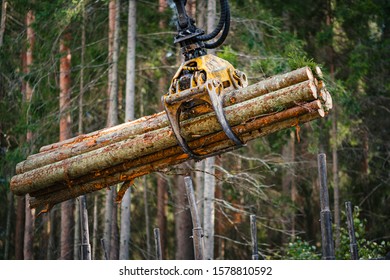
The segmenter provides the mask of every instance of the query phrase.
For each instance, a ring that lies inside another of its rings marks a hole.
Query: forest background
[[[381,258],[389,251],[390,229],[390,105],[390,2],[386,0],[339,0],[256,1],[231,0],[231,30],[225,44],[215,53],[246,73],[251,84],[276,74],[283,73],[307,65],[320,65],[335,106],[327,118],[304,124],[300,130],[285,130],[249,143],[246,147],[216,158],[214,162],[189,163],[143,177],[135,181],[127,208],[113,203],[108,190],[86,195],[93,259],[103,259],[103,252],[100,240],[104,238],[110,259],[155,259],[153,228],[160,228],[163,259],[193,259],[191,220],[182,174],[191,170],[195,182],[197,198],[204,222],[213,229],[205,233],[207,257],[215,259],[250,259],[252,254],[249,215],[256,214],[260,257],[267,259],[319,259],[321,250],[319,191],[317,180],[317,154],[324,151],[328,160],[328,174],[337,258],[349,258],[343,202],[350,200],[355,207],[355,225],[362,258]],[[80,239],[79,204],[77,199],[56,206],[49,213],[35,217],[37,213],[28,207],[28,198],[13,196],[8,185],[18,163],[47,144],[140,117],[162,111],[160,99],[167,91],[171,79],[181,62],[180,50],[172,43],[176,28],[173,1],[124,0],[44,1],[2,0],[0,39],[0,203],[0,259],[80,259]],[[188,13],[194,17],[199,28],[211,30],[206,26],[218,20],[219,7],[215,1],[188,0]],[[126,94],[134,88],[134,111],[126,112]],[[215,189],[211,200],[204,195],[210,181]],[[136,60],[128,63],[129,54]],[[208,219],[209,210],[215,219]],[[131,221],[126,230],[126,219]]]

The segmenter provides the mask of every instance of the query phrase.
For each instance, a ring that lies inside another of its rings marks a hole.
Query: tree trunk
[[[112,56],[112,64],[109,58],[109,84],[110,92],[108,102],[108,110],[107,127],[114,126],[118,124],[118,69],[119,47],[119,37],[120,5],[120,0],[110,0],[109,5],[109,28],[110,26],[109,34],[109,47],[111,44],[111,38],[112,40],[112,53],[109,48],[109,57]],[[114,21],[114,25],[112,24]]]
[[[150,219],[149,212],[148,193],[148,189],[147,180],[145,176],[144,176],[143,180],[144,192],[144,203],[145,223],[145,227],[146,245],[146,249],[148,258],[146,259],[151,259],[152,254],[151,249],[151,244],[150,239],[151,241],[150,234]]]
[[[127,55],[126,78],[126,98],[125,117],[125,121],[129,121],[134,119],[135,103],[135,62],[136,40],[136,0],[129,0],[128,30],[127,47]],[[131,189],[129,189],[123,198],[121,206],[121,220],[120,243],[120,259],[129,259],[130,226],[130,217],[131,195]]]
[[[195,163],[195,171],[196,169],[195,176],[196,196],[198,207],[199,216],[203,218],[204,214],[203,210],[204,210],[203,204],[204,200],[204,160]]]
[[[49,214],[47,230],[48,232],[48,236],[47,255],[47,259],[50,260],[57,259],[57,258],[54,253],[56,247],[55,244],[55,237],[56,233],[55,231],[57,218],[56,217],[56,211],[51,211]]]
[[[24,259],[30,260],[33,259],[33,255],[34,221],[35,211],[30,208],[28,202],[25,205],[25,220],[24,243]],[[27,37],[28,46],[26,53],[26,68],[25,70],[26,74],[30,74],[30,68],[33,62],[33,53],[35,42],[35,33],[33,28],[32,28],[35,18],[33,11],[29,10],[26,15]],[[30,105],[32,98],[33,94],[33,90],[31,84],[27,80],[25,90],[25,102]],[[26,140],[29,146],[29,149],[32,150],[32,140],[33,136],[31,130],[27,129]],[[26,202],[31,200],[29,194],[25,200]],[[29,113],[27,121],[29,123]]]
[[[83,108],[83,98],[85,90],[84,87],[84,74],[85,60],[86,38],[85,30],[86,20],[86,16],[85,3],[83,0],[82,5],[82,15],[81,36],[81,51],[80,72],[80,89],[79,96],[78,127],[78,132],[80,136],[83,132],[83,117],[84,113]]]
[[[10,244],[11,236],[10,238],[11,228],[11,220],[12,214],[14,211],[14,197],[12,193],[13,192],[8,192],[7,196],[8,202],[8,207],[6,219],[5,236],[4,255],[4,260],[8,260],[9,258],[9,252]]]
[[[29,204],[30,197],[31,196],[27,195],[26,196],[25,221],[24,240],[24,244],[23,255],[25,260],[32,260],[33,258],[33,249],[34,229],[34,216],[35,212],[34,209],[30,209]]]
[[[83,0],[82,5],[82,14],[81,37],[81,51],[80,74],[80,87],[79,96],[78,126],[78,133],[80,136],[83,132],[83,107],[84,85],[84,77],[85,57],[86,39],[85,28],[86,20],[85,3]],[[80,231],[81,226],[83,226],[81,219],[82,219],[81,214],[88,210],[80,208],[86,206],[84,202],[85,197],[81,196],[79,199],[79,203],[76,203],[75,216],[75,228],[74,255],[74,259],[79,259],[79,258],[83,259],[83,251],[79,249],[84,248],[82,243],[83,241],[79,238],[83,235]]]
[[[118,218],[118,209],[119,205],[115,203],[117,192],[113,192],[113,209],[111,227],[112,227],[111,232],[110,249],[110,260],[118,260],[119,258],[119,239]]]
[[[3,41],[5,30],[6,19],[7,5],[8,4],[6,0],[2,0],[2,8],[1,12],[0,27],[0,48],[2,47],[3,43]]]
[[[163,175],[158,174],[157,179],[157,222],[160,233],[161,255],[162,259],[167,259],[167,216],[168,194],[168,186],[167,182],[163,176]]]
[[[291,159],[290,175],[291,177],[291,200],[293,205],[293,209],[294,209],[295,209],[295,205],[297,198],[298,193],[297,191],[295,169],[295,140],[295,136],[296,132],[291,130],[290,135],[290,139]],[[291,234],[293,239],[295,238],[296,230],[295,216],[295,212],[294,210],[292,211],[291,222]]]
[[[23,254],[24,234],[25,220],[25,196],[21,196],[17,197],[16,219],[15,234],[15,259],[18,260],[22,260],[24,259]]]
[[[80,203],[79,201],[82,196],[81,196],[75,200],[74,215],[74,225],[75,223],[74,230],[74,242],[73,247],[74,245],[73,252],[73,260],[80,260],[81,256],[80,253],[81,253],[80,249],[81,241],[80,236],[81,238],[80,223]]]
[[[81,227],[81,259],[84,260],[91,260],[91,248],[89,240],[89,231],[88,216],[86,196],[84,195],[80,197],[80,217],[81,223],[80,221]]]
[[[71,33],[67,32],[60,41],[60,52],[61,56],[60,61],[60,134],[60,142],[71,137],[71,116],[70,112],[71,90],[71,79],[70,75],[71,67],[71,55],[69,45]],[[60,258],[68,260],[73,258],[73,247],[74,239],[73,241],[74,217],[74,211],[73,213],[74,205],[73,200],[69,200],[61,203],[61,235],[60,248],[61,246]]]
[[[98,225],[98,197],[95,193],[94,199],[93,216],[93,225],[92,244],[92,259],[95,260],[96,260],[96,254],[98,243],[97,239]]]
[[[198,28],[204,29],[206,26],[205,21],[206,23],[207,0],[197,0],[196,3],[196,14],[197,18],[196,19],[196,24]]]
[[[109,95],[108,104],[107,127],[115,126],[118,122],[118,68],[119,46],[119,32],[120,10],[120,0],[110,0],[109,5],[109,82]],[[118,227],[116,226],[117,221],[113,219],[116,214],[117,209],[114,204],[114,198],[116,195],[116,187],[107,190],[106,196],[104,234],[104,239],[106,247],[107,256],[111,257],[111,239],[115,239],[112,235],[112,228]],[[111,224],[115,222],[115,225]]]
[[[207,3],[207,33],[211,33],[214,29],[215,28],[216,14],[216,0],[208,0]],[[215,49],[212,49],[208,50],[208,53],[213,54],[215,54]]]
[[[211,260],[214,259],[214,236],[215,214],[215,208],[214,204],[215,192],[215,157],[210,157],[205,160],[205,164],[204,187],[204,220],[205,246],[205,259]]]
[[[225,226],[223,222],[225,218],[221,205],[220,207],[215,207],[215,218],[216,222],[215,227],[215,236],[226,236],[226,230]],[[223,177],[222,171],[220,169],[216,169],[215,174],[217,180],[215,187],[215,199],[221,201],[224,199],[223,194],[223,180],[219,179]],[[217,244],[213,247],[215,247],[214,253],[215,251],[215,259],[225,259],[225,242],[226,240],[222,238],[219,238],[215,240]],[[216,162],[216,166],[223,166],[223,156],[219,156],[215,158]]]
[[[214,203],[215,195],[215,158],[211,157],[206,159],[204,165],[204,204],[203,209],[204,213],[205,251],[205,259],[214,259],[214,245],[215,207]],[[207,3],[207,33],[211,33],[214,29],[216,24],[216,0],[208,0]],[[215,50],[211,49],[208,53],[215,54]]]
[[[176,249],[175,260],[194,260],[194,254],[192,240],[190,237],[192,236],[192,225],[191,214],[190,210],[188,206],[188,202],[186,194],[186,189],[183,176],[176,176],[175,181],[176,187],[174,188],[175,196],[175,229],[176,245]]]
[[[168,185],[165,179],[162,174],[157,174],[157,226],[159,229],[159,237],[161,249],[161,259],[167,259],[167,216],[168,194]],[[167,91],[167,79],[166,75],[162,75],[158,81],[158,92],[162,94]],[[161,14],[165,12],[168,6],[167,0],[159,0],[159,5],[158,12]],[[160,19],[159,24],[160,29],[163,30],[166,28],[166,22],[164,19]],[[160,57],[162,65],[167,65],[167,60],[165,54]]]

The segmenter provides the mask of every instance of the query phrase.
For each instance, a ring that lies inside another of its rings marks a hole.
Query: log
[[[313,73],[309,67],[303,67],[284,74],[274,76],[259,82],[255,84],[257,92],[261,95],[278,90],[279,89],[308,80],[313,80],[314,78]],[[167,118],[163,112],[155,115],[141,118],[137,120],[112,127],[111,128],[103,129],[87,134],[77,136],[66,140],[41,147],[39,152],[43,152],[56,149],[65,146],[73,145],[73,144],[85,141],[92,141],[97,137],[112,133],[115,135],[116,132],[126,129],[142,122],[146,119],[151,118],[156,119],[156,123],[160,123],[162,122],[160,118]],[[246,92],[251,90],[252,86],[245,89],[237,90],[232,92],[233,98],[240,98],[247,95]],[[131,128],[133,129],[129,134],[137,134],[137,128]],[[229,106],[229,97],[225,97],[225,105]],[[154,130],[158,128],[153,128],[150,130]],[[168,126],[168,123],[164,124]],[[110,139],[110,135],[107,139]]]
[[[17,166],[18,174],[11,179],[11,190],[18,195],[31,194],[30,208],[44,208],[43,213],[57,203],[125,181],[117,196],[119,202],[128,187],[132,185],[136,178],[155,171],[160,171],[188,160],[189,156],[177,144],[176,139],[171,129],[165,111],[157,114],[141,118],[137,120],[56,143],[41,148],[40,153],[30,156]],[[254,139],[325,116],[332,107],[332,99],[326,88],[319,67],[314,74],[307,66],[282,75],[275,76],[243,89],[224,93],[224,110],[227,120],[235,134],[245,143]],[[239,148],[224,133],[211,107],[205,104],[200,105],[181,115],[181,131],[190,148],[196,153],[205,157],[230,151]]]
[[[14,176],[11,181],[11,188],[14,193],[20,195],[38,190],[60,182],[68,182],[75,178],[119,164],[127,160],[133,160],[146,155],[177,145],[175,138],[170,127],[166,127],[152,131],[139,135],[135,135],[131,138],[82,154]],[[317,91],[313,81],[307,81],[292,86],[239,103],[233,105],[225,108],[225,114],[227,119],[231,126],[234,126],[258,116],[275,112],[290,108],[297,104],[315,100],[317,97]],[[183,135],[187,142],[191,142],[197,138],[221,131],[221,127],[216,119],[214,111],[206,114],[181,122]],[[256,87],[252,87],[252,91],[256,92]]]
[[[34,208],[43,207],[47,210],[57,203],[67,200],[72,197],[76,197],[81,194],[93,192],[110,186],[116,183],[136,178],[154,171],[158,171],[173,165],[179,164],[189,159],[188,155],[183,153],[180,147],[176,146],[159,152],[122,165],[115,166],[101,172],[99,176],[94,180],[79,184],[72,182],[72,187],[66,187],[55,191],[55,195],[51,193],[42,194],[32,198],[30,206]],[[304,106],[299,106],[271,115],[253,120],[243,124],[233,127],[233,131],[239,134],[242,139],[245,142],[273,133],[282,129],[295,126],[325,116],[319,101],[314,101]],[[199,153],[204,153],[209,154],[217,151],[226,152],[237,148],[231,140],[230,141],[222,131],[205,139],[200,139],[190,143],[190,147]],[[204,143],[209,144],[204,147]]]
[[[152,131],[169,126],[168,120],[164,111],[154,115],[145,117],[109,128],[76,137],[60,142],[45,146],[40,149],[41,153],[29,156],[26,160],[16,165],[16,173],[19,174],[62,160],[94,150],[101,148],[110,144],[134,137],[136,135]],[[275,76],[248,87],[244,89],[228,92],[224,95],[224,104],[227,106],[246,101],[259,96],[309,80],[313,82],[313,74],[309,67],[304,67],[285,74]],[[212,108],[204,108],[204,106],[199,106],[190,114],[184,115],[183,120],[206,113],[210,112]]]
[[[160,151],[159,152],[132,160],[125,161],[117,166],[112,166],[106,169],[83,176],[70,181],[54,185],[38,191],[32,192],[31,195],[35,197],[58,191],[58,190],[68,188],[71,186],[78,186],[100,178],[111,176],[112,174],[125,171],[135,167],[145,165],[162,159],[166,159],[172,156],[180,155],[184,154],[182,150],[179,146],[175,146],[175,147]],[[303,105],[297,106],[287,110],[259,118],[251,120],[243,124],[233,127],[233,131],[237,134],[247,133],[260,128],[266,131],[268,126],[290,118],[295,118],[298,123],[296,118],[302,115],[316,111],[319,117],[324,117],[325,115],[320,102],[317,100]],[[207,146],[216,142],[229,140],[223,131],[196,140],[190,143],[190,147],[195,150],[200,154],[208,154]]]

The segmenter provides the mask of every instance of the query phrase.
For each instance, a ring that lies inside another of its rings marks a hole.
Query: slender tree
[[[182,260],[190,260],[194,259],[194,250],[192,241],[189,236],[192,236],[192,223],[191,214],[188,201],[186,194],[186,188],[183,176],[177,175],[175,178],[175,215],[175,228],[176,246],[176,250],[175,259]]]
[[[108,84],[109,92],[108,105],[107,126],[110,127],[118,124],[118,70],[119,48],[119,34],[120,12],[120,0],[111,0],[109,3],[109,53],[108,57],[109,67],[109,80]],[[104,238],[107,254],[110,258],[117,255],[117,252],[111,252],[111,241],[113,241],[113,245],[116,245],[116,241],[119,241],[117,236],[113,236],[114,232],[112,230],[117,231],[117,219],[115,218],[117,215],[117,208],[114,202],[116,195],[116,187],[107,190],[105,208],[104,234]]]
[[[27,194],[25,201],[25,220],[24,243],[24,259],[33,259],[33,250],[34,228],[34,222],[35,210],[31,209],[29,205],[30,196]],[[32,26],[33,22],[34,24],[35,16],[33,10],[29,10],[26,15],[27,37],[26,65],[25,72],[27,74],[29,74],[31,70],[31,66],[33,63],[33,54],[35,42],[35,32]],[[28,82],[27,80],[25,88],[25,101],[27,106],[30,106],[33,94],[33,89],[29,80]],[[33,135],[31,129],[27,129],[26,140],[28,144],[30,150],[32,150],[32,139]]]
[[[5,31],[6,20],[7,10],[7,2],[6,0],[2,0],[1,16],[0,21],[0,48],[1,48],[3,44],[3,40]]]
[[[16,214],[15,235],[15,259],[18,260],[22,260],[23,258],[24,231],[25,217],[25,197],[23,196],[18,196],[17,199]]]
[[[167,259],[167,215],[168,193],[168,186],[167,181],[162,174],[158,174],[157,177],[157,226],[159,229],[159,233],[161,249],[161,255],[162,259]],[[161,75],[158,80],[158,92],[162,93],[166,92],[167,88],[167,79],[166,75]],[[158,12],[161,16],[166,10],[168,5],[167,0],[159,0]],[[166,22],[164,18],[161,18],[159,22],[159,28],[163,31],[166,27]],[[165,54],[166,53],[162,53],[160,60],[162,65],[167,65],[167,60]]]
[[[205,160],[204,171],[205,171],[204,180],[204,218],[205,246],[205,259],[214,259],[214,235],[215,213],[215,207],[214,203],[215,195],[215,157],[210,157]],[[216,8],[216,0],[208,1],[207,8],[207,30],[209,34],[215,28]],[[211,50],[210,53],[215,53],[215,50]]]
[[[128,23],[127,50],[126,80],[126,96],[125,117],[125,121],[129,121],[134,119],[135,81],[135,74],[136,28],[136,0],[129,0]],[[131,188],[129,188],[123,198],[121,206],[121,218],[120,241],[120,259],[128,259],[129,257],[130,226],[130,217],[131,195]]]
[[[68,45],[72,36],[68,30],[60,40],[60,48],[59,50],[61,55],[60,62],[60,135],[60,142],[71,137],[71,116],[70,112],[71,90],[71,52]],[[71,259],[73,256],[73,247],[74,237],[73,233],[74,225],[74,211],[73,213],[74,205],[73,200],[69,200],[61,204],[61,240],[60,242],[61,246],[60,259]]]

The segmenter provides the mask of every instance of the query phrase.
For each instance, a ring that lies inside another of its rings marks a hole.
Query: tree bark
[[[30,209],[29,204],[30,196],[26,194],[25,220],[24,240],[23,255],[25,260],[33,260],[33,249],[34,229],[34,213],[35,213],[34,209]]]
[[[21,196],[17,197],[16,219],[15,234],[15,259],[18,260],[22,260],[24,259],[23,254],[24,234],[25,220],[25,196]]]
[[[134,119],[135,103],[135,67],[136,35],[136,0],[129,0],[128,23],[127,53],[126,80],[126,98],[125,117],[125,121],[129,121]],[[120,259],[129,259],[130,224],[131,189],[129,189],[123,198],[121,206],[121,219],[120,242]]]
[[[215,195],[215,157],[210,157],[205,160],[204,167],[204,207],[203,205],[204,217],[203,222],[205,237],[204,242],[205,248],[205,252],[204,257],[209,260],[214,259],[214,245],[215,207],[214,203]],[[216,10],[216,0],[209,0],[207,4],[207,32],[210,33],[214,30],[215,26]],[[216,50],[212,49],[208,51],[214,55]]]
[[[8,207],[6,219],[5,236],[4,255],[4,260],[8,260],[9,258],[9,252],[10,244],[11,236],[10,238],[11,228],[11,220],[12,214],[14,211],[14,197],[12,193],[13,192],[8,192],[7,195],[8,203]]]
[[[94,170],[100,170],[121,163],[125,159],[129,160],[159,151],[165,148],[176,146],[176,140],[169,126],[161,129],[138,135],[134,135],[129,139],[114,143],[108,146],[54,163],[13,177],[11,181],[11,188],[17,194],[21,194],[25,191],[32,192],[62,181],[72,182],[70,180],[87,174]],[[225,114],[228,122],[233,126],[243,123],[253,118],[266,114],[271,114],[281,110],[293,107],[296,104],[308,102],[317,98],[316,90],[312,83],[308,81],[277,91],[272,94],[262,96],[243,102],[225,108]],[[183,136],[189,142],[190,142],[203,136],[221,131],[221,127],[215,116],[214,111],[195,118],[190,119],[181,123]],[[242,93],[248,92],[251,90],[244,89]],[[251,89],[256,91],[256,86]],[[229,92],[225,95],[232,96]]]
[[[184,154],[180,147],[177,146],[142,158],[136,161],[131,161],[132,168],[130,165],[122,164],[120,169],[116,167],[111,168],[102,173],[105,177],[79,185],[75,183],[71,189],[67,188],[55,191],[55,197],[51,192],[34,198],[36,199],[31,203],[30,207],[49,207],[68,198],[95,191],[109,186],[114,183],[132,179],[169,166],[181,163],[189,159],[188,155]],[[322,117],[321,108],[318,112],[314,107],[319,105],[314,101],[311,108],[296,107],[288,110],[288,114],[283,112],[267,117],[265,121],[264,118],[253,121],[240,126],[236,126],[233,131],[242,132],[241,137],[245,142],[273,133],[280,130],[298,125]],[[201,152],[207,154],[219,152],[221,153],[238,148],[227,137],[223,132],[219,132],[212,137],[207,137],[207,140],[203,139],[199,141],[194,141],[190,147],[197,152]],[[209,144],[207,147],[203,146],[206,140]],[[290,113],[294,111],[294,118]]]
[[[117,126],[96,131],[83,135],[41,147],[40,150],[41,154],[32,155],[28,158],[36,158],[47,154],[44,152],[55,151],[67,154],[67,148],[71,147],[77,150],[82,150],[96,144],[101,144],[101,146],[108,145],[107,141],[111,139],[114,142],[122,140],[127,138],[134,134],[139,134],[155,130],[169,125],[168,121],[164,112],[161,112],[152,116],[144,117],[129,123],[124,123]],[[303,67],[284,74],[274,76],[259,82],[246,88],[225,93],[223,102],[225,106],[229,106],[241,102],[279,90],[306,81],[313,81],[314,77],[312,71],[307,67]],[[22,167],[28,163],[24,162],[18,165],[21,172],[16,172],[19,173],[28,171],[27,166]],[[65,157],[54,160],[63,160]],[[121,131],[124,133],[118,135]],[[34,165],[33,169],[38,167]],[[195,113],[200,115],[200,112]]]
[[[118,125],[118,68],[119,46],[119,31],[120,9],[120,0],[110,0],[109,5],[109,78],[109,95],[108,104],[107,127]],[[116,239],[113,236],[112,228],[117,226],[117,221],[113,219],[116,215],[117,209],[114,204],[114,198],[116,195],[116,187],[107,190],[106,197],[104,231],[104,239],[106,247],[107,256],[110,257],[114,254],[111,253],[111,239]]]
[[[2,0],[2,7],[0,23],[0,48],[2,47],[3,43],[4,36],[5,30],[6,20],[7,4],[8,4],[6,0]]]
[[[70,111],[71,89],[71,53],[68,45],[70,41],[70,33],[67,32],[60,41],[60,52],[61,56],[60,61],[60,105],[59,103],[60,111],[60,142],[71,137],[71,116]],[[69,200],[61,203],[61,235],[60,248],[61,246],[60,258],[70,260],[73,256],[73,247],[74,237],[73,233],[74,225],[74,211],[73,213],[74,205],[73,200]]]
[[[216,16],[216,0],[208,0],[207,3],[207,32],[210,33],[214,30],[215,26]],[[215,49],[211,49],[207,51],[209,52],[207,53],[214,54],[215,54]]]
[[[109,45],[111,45],[111,35],[113,31],[112,44],[112,53],[109,52],[109,56],[112,55],[112,63],[109,64],[109,85],[110,91],[108,103],[108,110],[107,127],[114,126],[118,124],[118,69],[119,47],[119,39],[120,5],[120,0],[110,0],[109,5],[109,28],[110,26],[109,35]],[[112,22],[114,22],[114,28],[112,31]]]
[[[84,195],[80,197],[80,215],[81,223],[80,221],[81,227],[81,259],[84,260],[91,260],[91,248],[89,240],[89,231],[88,216],[86,196]]]
[[[35,211],[31,210],[27,202],[25,208],[25,220],[24,243],[24,259],[30,260],[33,259],[33,250],[34,228],[34,221]],[[31,70],[30,68],[33,62],[33,53],[35,42],[35,33],[32,24],[34,23],[35,17],[33,11],[29,10],[26,15],[27,37],[27,41],[28,45],[26,53],[26,68],[25,70],[26,74],[29,74]],[[29,81],[27,81],[25,89],[25,102],[30,105],[32,98],[33,94],[33,90]],[[26,140],[29,146],[29,149],[32,150],[32,141],[33,135],[31,130],[27,128]],[[26,202],[31,200],[29,194],[25,200]],[[27,123],[30,118],[28,113]]]
[[[96,260],[96,254],[98,243],[97,239],[98,225],[98,197],[95,193],[94,199],[93,216],[93,225],[92,244],[92,259],[95,260]]]
[[[162,167],[182,162],[189,159],[176,144],[176,140],[169,127],[161,125],[161,122],[168,124],[164,113],[134,121],[128,128],[133,132],[138,129],[140,135],[127,135],[128,140],[113,142],[109,145],[74,157],[12,177],[11,186],[12,190],[18,194],[32,193],[35,197],[35,202],[43,203],[51,196],[50,192],[56,192],[56,198],[49,201],[61,201],[67,195],[81,194],[104,188],[110,182],[122,182],[149,173]],[[324,116],[324,112],[320,100],[309,103],[317,98],[317,88],[314,81],[307,80],[309,72],[304,69],[306,81],[263,95],[257,96],[269,90],[264,88],[264,84],[275,85],[266,81],[259,83],[238,91],[226,92],[224,96],[226,105],[225,112],[228,121],[236,133],[245,139],[254,139],[255,135],[266,135],[277,129],[294,126],[300,122]],[[182,118],[182,131],[190,146],[197,151],[204,154],[214,151],[222,152],[221,147],[232,149],[232,142],[227,140],[213,112],[207,113],[199,106],[193,114]],[[285,85],[288,75],[271,78],[276,83]],[[52,149],[61,150],[67,144],[63,142]],[[263,129],[258,133],[249,133],[259,127]],[[159,130],[150,131],[150,122],[153,128],[160,126]],[[299,117],[303,114],[310,114],[307,119]],[[119,132],[116,127],[112,132],[122,133],[124,129]],[[87,170],[92,163],[94,170]],[[67,183],[77,187],[68,188]],[[142,126],[146,131],[142,135]],[[103,133],[104,138],[110,133]],[[94,134],[95,141],[99,134]],[[56,181],[56,186],[50,186]],[[293,72],[298,73],[303,70]],[[156,117],[160,122],[156,122]],[[42,182],[47,186],[42,186]],[[80,190],[79,185],[83,185]]]
[[[81,36],[81,46],[80,77],[80,85],[79,100],[78,125],[78,132],[80,136],[83,132],[83,117],[84,113],[83,109],[83,102],[85,89],[84,88],[84,74],[85,60],[86,38],[85,30],[86,20],[85,2],[83,0],[82,5],[82,15]]]
[[[215,192],[215,157],[210,157],[205,160],[204,191],[204,229],[205,237],[204,241],[205,245],[205,259],[210,260],[214,259],[214,236],[215,214],[215,208],[214,204]]]
[[[150,217],[149,212],[148,193],[148,186],[146,177],[143,178],[144,193],[143,191],[144,198],[144,203],[145,223],[145,230],[146,244],[146,248],[148,259],[151,259],[152,254],[151,249],[151,244],[150,239],[151,241],[150,234]]]
[[[188,202],[186,194],[186,189],[183,176],[176,176],[175,181],[176,187],[174,188],[175,196],[175,229],[176,245],[176,249],[175,260],[193,260],[194,256],[193,245],[190,236],[192,236],[192,223],[190,210],[188,206]]]
[[[167,216],[168,194],[168,187],[167,182],[162,174],[158,174],[157,177],[157,222],[160,233],[161,255],[162,259],[167,259]]]

